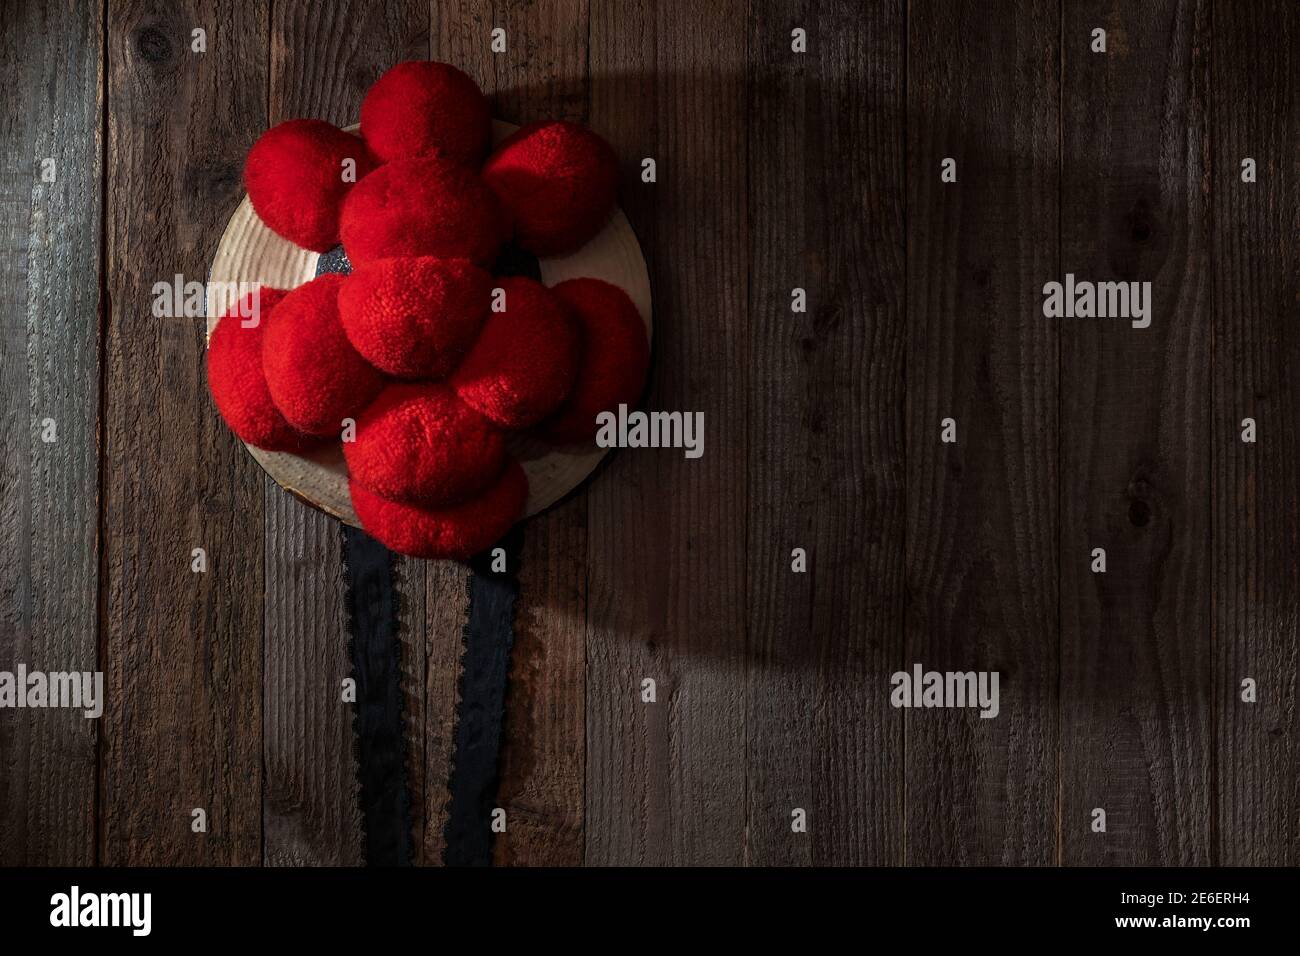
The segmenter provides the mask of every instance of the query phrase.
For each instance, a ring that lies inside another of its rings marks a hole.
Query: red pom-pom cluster
[[[538,256],[556,256],[570,253],[581,247],[604,225],[615,205],[618,179],[617,159],[611,147],[595,133],[573,122],[537,122],[520,128],[500,144],[483,168],[483,178],[512,216],[518,244]]]
[[[361,112],[361,132],[374,154],[383,161],[437,155],[448,161],[474,167],[482,161],[490,143],[491,123],[487,101],[473,80],[454,66],[438,62],[409,61],[391,68],[372,87],[363,101]]]
[[[493,286],[491,275],[468,260],[425,257],[375,259],[355,268],[340,290],[340,311],[346,335],[363,357],[380,370],[397,378],[439,379],[448,375],[460,364],[477,337],[487,315]]]
[[[646,376],[650,350],[639,315],[623,290],[595,279],[569,280],[550,290],[527,278],[493,276],[487,271],[508,239],[537,256],[568,255],[602,230],[615,206],[618,175],[615,152],[597,135],[573,123],[543,122],[523,127],[488,154],[491,126],[487,102],[470,77],[445,63],[409,62],[394,67],[371,88],[362,106],[360,138],[316,120],[293,120],[269,130],[251,149],[244,173],[253,207],[269,228],[296,244],[321,252],[341,243],[355,270],[347,277],[325,274],[290,292],[262,289],[260,322],[240,321],[246,309],[233,309],[213,330],[208,359],[210,385],[219,411],[239,438],[265,449],[296,452],[327,437],[343,436],[353,506],[364,528],[393,550],[420,557],[464,559],[490,546],[521,516],[528,494],[527,477],[506,451],[507,431],[525,429],[560,445],[592,440],[599,412],[637,401]]]
[[[467,498],[496,478],[504,462],[505,448],[503,432],[456,397],[455,393],[444,383],[391,384],[359,419],[356,442],[345,443],[344,450],[352,481],[386,497],[404,502],[441,504]]]
[[[503,308],[489,316],[471,352],[452,377],[452,383],[461,400],[504,429],[518,429],[533,425],[555,411],[566,398],[574,382],[580,347],[576,325],[559,299],[543,286],[525,277],[502,278],[499,287]]]
[[[289,292],[270,314],[263,336],[262,358],[267,386],[275,405],[293,427],[307,434],[319,436],[340,435],[348,419],[354,419],[383,388],[383,376],[357,353],[346,337],[338,313],[338,292],[345,279],[340,275],[324,274]]]
[[[415,557],[465,560],[489,547],[503,536],[521,515],[527,499],[528,481],[520,465],[511,458],[493,484],[473,498],[441,506],[419,507],[381,497],[353,480],[350,485],[353,506],[364,528],[392,550]]]
[[[617,409],[620,404],[636,405],[644,385],[650,358],[649,345],[641,318],[626,293],[616,286],[595,278],[577,278],[558,283],[551,292],[567,306],[577,323],[581,345],[579,371],[565,402],[539,429],[540,434],[554,443],[567,444],[593,441],[598,429],[596,419],[599,412]]]
[[[376,164],[364,140],[320,120],[300,119],[283,122],[262,135],[247,155],[244,177],[250,200],[259,217],[277,233],[295,244],[323,253],[338,244],[341,205],[353,184],[372,171]]]
[[[504,221],[494,194],[473,171],[448,163],[436,156],[395,160],[379,168],[358,184],[345,201],[340,219],[340,234],[345,251],[354,265],[385,257],[402,256],[429,256],[449,258],[465,258],[484,264],[492,263],[506,238]]]
[[[263,287],[245,297],[229,309],[219,320],[210,338],[207,356],[209,386],[218,409],[233,432],[243,441],[261,448],[279,451],[298,451],[310,444],[310,438],[293,428],[273,402],[263,369],[262,344],[266,316],[286,295],[284,290]]]

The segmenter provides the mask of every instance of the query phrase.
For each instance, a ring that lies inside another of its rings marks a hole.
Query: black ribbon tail
[[[445,831],[445,864],[449,866],[491,866],[493,846],[493,803],[496,796],[511,650],[514,638],[514,610],[519,591],[518,565],[523,533],[518,525],[495,547],[505,549],[505,571],[492,571],[493,549],[471,560],[468,617],[464,633],[460,700],[455,734],[453,767],[450,783],[451,803]]]
[[[360,530],[346,525],[342,529],[347,612],[349,623],[349,650],[356,687],[354,726],[366,865],[374,866],[404,866],[412,863],[411,813],[406,770],[407,751],[403,717],[404,696],[401,689],[398,593],[394,581],[394,554]]]

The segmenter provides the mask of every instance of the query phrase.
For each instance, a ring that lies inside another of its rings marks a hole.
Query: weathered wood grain
[[[491,100],[495,118],[517,124],[539,119],[567,119],[581,121],[586,114],[589,97],[587,59],[589,19],[588,0],[549,0],[543,4],[527,0],[497,0],[489,4],[468,0],[434,0],[431,7],[435,56],[455,64],[474,77]],[[506,51],[497,54],[490,49],[491,33],[498,28],[505,31]]]
[[[506,702],[505,739],[502,751],[498,803],[507,813],[507,831],[496,838],[495,862],[505,865],[580,865],[583,858],[585,739],[586,597],[587,503],[584,491],[527,523],[520,560],[520,592],[515,608],[515,637]]]
[[[1047,3],[696,4],[681,0],[242,2],[59,3],[0,6],[0,159],[10,173],[0,181],[0,666],[105,670],[108,708],[98,723],[67,712],[0,712],[0,863],[360,863],[350,712],[337,696],[346,668],[338,527],[274,488],[221,423],[206,393],[202,320],[152,317],[154,282],[199,279],[238,196],[245,150],[272,121],[299,115],[354,122],[365,87],[393,61],[429,54],[467,68],[510,122],[556,116],[585,121],[613,142],[623,165],[623,203],[651,262],[657,331],[648,407],[706,412],[705,458],[667,450],[618,452],[582,492],[527,526],[500,795],[509,823],[498,863],[1297,863],[1300,843],[1297,605],[1300,600],[1300,388],[1296,38],[1300,13],[1292,2]],[[398,565],[416,862],[441,862],[466,597],[464,567],[404,560]],[[1154,281],[1155,320],[1143,331],[1116,320],[1043,318],[1041,286],[1069,270],[1081,278]],[[1001,715],[888,707],[888,674],[918,661],[927,668],[1001,671]],[[810,811],[806,838],[789,832],[791,808]],[[809,573],[790,573],[791,548],[808,549]],[[940,183],[939,160],[957,158],[958,183]],[[939,444],[943,417],[957,419],[958,444]],[[793,27],[808,29],[809,53],[790,52]],[[1089,571],[1092,547],[1107,548],[1107,574]],[[808,290],[809,312],[789,312],[793,287]],[[656,158],[659,182],[641,183],[641,157]],[[1107,54],[1088,50],[1094,26],[1108,30]],[[1242,157],[1258,160],[1258,183],[1240,182]],[[1258,704],[1239,700],[1244,676],[1258,681]],[[1240,442],[1242,418],[1258,421],[1258,443]],[[493,27],[507,30],[507,53],[488,50]],[[1107,809],[1107,834],[1088,830],[1096,806]],[[193,28],[207,30],[208,53],[190,51]],[[208,833],[191,832],[194,807],[207,810]],[[190,572],[194,547],[206,549],[207,573]],[[39,440],[44,417],[57,421],[57,442]],[[645,677],[656,680],[657,703],[640,702]],[[56,161],[55,183],[38,180],[45,157]]]
[[[418,636],[410,631],[405,612],[402,620],[404,668],[411,667],[410,681],[403,684],[408,694],[407,720],[411,735],[408,741],[408,784],[411,788],[415,862],[420,865],[442,865],[450,795],[448,787],[452,765],[463,633],[468,611],[468,569],[458,562],[405,562],[400,570],[406,581],[400,588],[404,594],[414,594],[417,581],[422,580],[424,622]],[[429,4],[429,57],[460,65],[465,45],[483,37],[459,18],[445,13],[440,2]]]
[[[646,483],[654,481],[642,452],[612,454],[598,471],[588,492],[588,555],[586,711],[585,836],[584,863],[614,865],[664,861],[669,853],[665,841],[668,793],[666,760],[667,696],[650,706],[639,702],[640,681],[647,676],[661,684],[653,625],[645,619],[660,609],[646,598],[632,605],[618,589],[631,575],[617,572],[617,562],[639,560],[635,543],[655,522],[638,508]],[[656,323],[664,320],[656,262],[655,185],[640,183],[641,157],[662,158],[657,133],[656,3],[641,0],[618,4],[598,2],[591,8],[589,57],[591,84],[590,125],[612,144],[620,160],[620,203],[638,235],[650,267]],[[642,564],[642,584],[662,594],[661,564]]]
[[[425,866],[442,864],[450,796],[448,786],[453,760],[455,719],[459,703],[459,682],[464,630],[468,614],[468,571],[457,562],[424,562],[425,614],[423,649],[423,669],[412,689],[419,689],[421,711],[408,711],[408,720],[414,734],[417,713],[422,745],[413,736],[408,743],[409,782],[412,789],[413,818],[418,814],[416,862]],[[414,763],[418,752],[420,764]]]
[[[582,863],[584,818],[587,534],[587,494],[583,488],[525,525],[502,761],[499,799],[510,823],[495,846],[497,863],[517,865],[576,865]],[[494,56],[490,93],[496,117],[520,124],[541,119],[561,119],[588,123],[589,77],[587,72],[589,16],[587,0],[544,3],[513,3],[496,6],[494,25],[504,27],[511,42],[509,56]]]
[[[497,804],[506,811],[507,831],[495,840],[495,860],[502,864],[577,864],[582,857],[586,632],[586,493],[581,490],[524,525],[523,551],[520,557],[520,580]],[[588,5],[585,0],[557,0],[547,3],[507,2],[490,5],[450,0],[433,4],[434,54],[457,64],[477,80],[489,97],[495,118],[518,125],[541,119],[587,120]],[[506,52],[493,54],[489,45],[495,28],[505,29]]]
[[[591,27],[592,127],[610,138],[624,163],[623,202],[643,242],[653,275],[656,339],[646,407],[705,414],[704,456],[689,461],[676,449],[624,451],[617,456],[589,488],[586,862],[737,864],[743,859],[745,822],[744,664],[746,532],[747,287],[748,217],[745,180],[747,7],[742,3],[653,5],[609,2],[593,5]],[[641,157],[657,160],[657,183],[640,182]],[[641,703],[641,681],[656,681],[657,702]]]
[[[44,672],[97,671],[99,458],[98,440],[102,154],[102,8],[98,3],[7,3],[0,13],[0,81],[5,92],[0,115],[0,321],[0,670],[14,671],[18,664]],[[0,711],[0,865],[87,865],[95,861],[96,722],[79,711],[49,709]]]
[[[1156,2],[1130,7],[1084,2],[1064,6],[1061,270],[1083,280],[1152,281],[1152,325],[1135,330],[1127,319],[1059,319],[1061,334],[1061,850],[1063,863],[1188,865],[1209,863],[1210,833],[1210,308],[1207,108],[1208,10],[1204,3]],[[1091,30],[1107,29],[1107,53],[1091,52]],[[1091,571],[1093,548],[1106,549],[1106,573]],[[1106,811],[1106,833],[1092,832],[1094,807]]]
[[[266,832],[264,851],[268,862],[360,864],[362,841],[353,746],[353,707],[341,701],[340,684],[349,672],[341,545],[338,521],[296,502],[269,478],[265,480],[266,508],[265,752]],[[275,3],[271,23],[269,124],[300,117],[319,118],[345,127],[358,121],[362,98],[376,78],[397,61],[428,57],[428,22],[423,5],[413,2],[316,4],[296,1]],[[403,668],[423,669],[423,581],[412,581],[402,589]],[[412,752],[423,752],[420,719],[411,719],[407,731]],[[405,582],[422,563],[403,559],[398,578]],[[416,706],[410,716],[419,718],[420,682],[406,687]]]
[[[1297,865],[1300,861],[1300,636],[1297,623],[1300,594],[1300,266],[1300,228],[1300,124],[1300,7],[1292,2],[1241,4],[1216,2],[1212,9],[1211,128],[1213,134],[1214,398],[1212,434],[1214,571],[1212,580],[1216,777],[1215,862],[1227,865]],[[1242,183],[1242,161],[1249,156],[1258,164],[1255,184]],[[1258,431],[1255,445],[1242,442],[1242,420],[1253,417]],[[1242,680],[1256,681],[1257,702],[1242,701]]]
[[[154,318],[152,285],[177,275],[202,283],[211,250],[241,194],[240,172],[244,151],[266,124],[267,26],[261,3],[129,3],[113,4],[108,19],[107,286],[110,298],[105,349],[101,640],[108,698],[100,774],[100,860],[113,864],[253,864],[261,861],[263,525],[262,473],[217,417],[206,391],[204,318]],[[191,571],[192,548],[206,549],[207,572]],[[208,52],[191,51],[192,29],[206,30]],[[205,809],[207,832],[193,832],[191,812]]]
[[[263,859],[266,865],[359,865],[362,861],[362,839],[352,727],[352,706],[342,701],[342,681],[349,676],[339,524],[272,485],[265,499],[266,593],[263,680]]]
[[[890,2],[820,4],[785,2],[760,6],[750,24],[748,96],[749,317],[748,458],[748,667],[746,683],[747,864],[901,864],[903,841],[902,721],[888,705],[888,677],[903,653],[903,584],[904,236],[903,94],[905,35],[902,4]],[[792,809],[807,811],[808,834],[791,832]],[[807,552],[808,572],[792,572],[792,549]],[[807,53],[793,52],[791,30],[806,30]],[[806,292],[807,312],[793,312],[792,289]]]
[[[897,669],[1000,672],[1000,714],[983,720],[975,709],[912,709],[894,717],[906,721],[906,857],[908,864],[1045,864],[1055,860],[1057,619],[1056,519],[1057,463],[1057,328],[1041,317],[1039,288],[1056,273],[1058,80],[1057,4],[1024,1],[993,16],[984,3],[913,3],[908,21],[907,506],[907,647]],[[957,161],[957,183],[940,182],[941,161],[949,156]],[[955,419],[957,443],[941,444],[941,420]]]

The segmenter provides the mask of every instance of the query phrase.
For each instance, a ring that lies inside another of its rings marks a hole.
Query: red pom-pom
[[[578,360],[579,341],[576,327],[564,307],[546,288],[528,278],[514,277],[498,280],[505,294],[504,311],[490,313],[474,346],[451,380],[461,399],[501,427],[515,429],[530,426],[558,409],[572,386]]]
[[[351,343],[373,366],[395,377],[440,379],[451,373],[467,354],[486,317],[492,286],[491,275],[467,260],[417,257],[380,259],[361,264],[344,281],[339,296],[340,319]]]
[[[319,120],[297,119],[278,124],[262,135],[249,151],[244,170],[244,178],[250,200],[258,216],[276,233],[300,246],[322,253],[339,244],[340,206],[354,183],[344,179],[344,160],[355,161],[355,179],[360,180],[377,165],[366,145],[360,138]]]
[[[359,182],[344,202],[340,228],[343,246],[353,266],[379,258],[403,256],[431,256],[443,258],[465,258],[484,264],[492,262],[504,241],[506,232],[500,207],[493,194],[474,172],[434,157],[389,162]]]
[[[464,560],[486,549],[502,537],[522,514],[528,495],[528,480],[519,464],[511,459],[506,464],[498,480],[487,490],[475,497],[448,507],[432,509],[395,502],[374,494],[354,481],[350,484],[353,507],[365,530],[391,550],[414,557]]]
[[[374,154],[384,161],[437,154],[450,161],[477,167],[487,150],[491,128],[488,104],[476,83],[462,71],[444,62],[409,61],[393,66],[370,88],[361,107],[361,132]]]
[[[261,347],[265,322],[270,312],[287,293],[283,290],[263,287],[246,296],[224,314],[210,336],[207,357],[209,387],[218,410],[232,431],[244,442],[272,451],[298,451],[310,444],[312,440],[293,429],[275,406],[271,398],[263,371]]]
[[[311,435],[339,435],[344,418],[357,416],[382,388],[384,377],[364,360],[348,342],[339,318],[337,298],[344,276],[326,273],[287,293],[267,320],[262,342],[262,357],[268,388],[276,406],[292,426]]]
[[[463,402],[444,384],[395,384],[388,386],[358,419],[355,441],[343,443],[351,480],[375,493],[394,500],[439,505],[463,499],[492,483],[501,470],[505,449],[503,433]]]
[[[649,345],[644,325],[633,303],[621,288],[595,278],[578,278],[559,283],[550,290],[567,305],[580,330],[581,356],[575,383],[563,406],[539,427],[540,435],[555,443],[575,443],[593,440],[597,432],[596,415],[603,411],[616,411],[620,404],[634,405],[643,389],[650,359]]]
[[[611,147],[599,136],[576,123],[549,121],[526,125],[503,141],[488,159],[481,174],[514,221],[516,239],[522,247],[538,256],[557,256],[575,251],[599,232],[613,210],[616,200],[618,176],[617,158]]]

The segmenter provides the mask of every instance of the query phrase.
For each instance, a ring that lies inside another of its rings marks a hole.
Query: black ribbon
[[[343,525],[343,541],[350,654],[356,686],[354,728],[367,866],[406,866],[412,861],[410,799],[406,775],[406,739],[404,731],[404,699],[401,688],[398,594],[394,584],[393,553],[359,529]]]
[[[469,611],[464,633],[460,703],[455,737],[450,809],[445,831],[445,864],[449,866],[490,866],[492,861],[494,800],[497,790],[506,695],[513,638],[514,609],[518,592],[518,564],[523,534],[517,526],[493,549],[472,559],[469,581]],[[504,560],[504,571],[493,571],[493,550]]]

